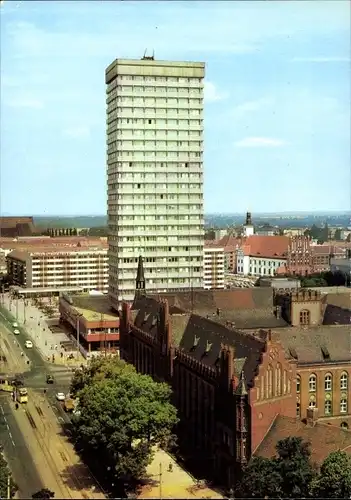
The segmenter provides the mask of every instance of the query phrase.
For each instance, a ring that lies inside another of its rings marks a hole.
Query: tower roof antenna
[[[151,56],[147,56],[147,47],[144,52],[144,54],[142,58],[142,60],[154,60],[154,49]]]

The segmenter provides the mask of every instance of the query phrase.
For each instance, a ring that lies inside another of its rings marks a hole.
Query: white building
[[[199,62],[180,62],[158,61],[145,57],[140,60],[116,59],[106,70],[107,98],[107,145],[109,252],[109,293],[112,305],[118,306],[121,300],[131,301],[134,297],[138,256],[143,256],[147,289],[151,292],[203,287],[203,255],[204,233],[203,194],[203,92],[205,65]]]
[[[224,289],[225,285],[224,279],[225,277],[225,261],[224,248],[213,246],[204,246],[204,270],[203,285],[204,289]]]
[[[7,255],[7,271],[13,285],[29,288],[37,288],[50,287],[54,288],[69,287],[80,287],[89,291],[94,290],[98,290],[104,293],[108,292],[108,265],[107,248],[87,248],[81,247],[73,249],[67,248],[68,249],[48,247],[38,248],[33,248],[14,250]]]
[[[242,245],[237,251],[236,255],[237,261],[237,273],[242,275],[263,276],[274,276],[279,268],[286,267],[289,238],[282,236],[266,236],[252,235],[246,239]]]
[[[246,217],[246,221],[243,227],[243,233],[244,237],[248,237],[254,235],[254,225],[252,224],[252,220],[251,213],[249,212],[247,212]]]

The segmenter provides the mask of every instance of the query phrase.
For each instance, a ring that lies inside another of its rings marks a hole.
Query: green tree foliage
[[[11,498],[16,494],[17,488],[14,482],[6,461],[1,452],[0,454],[0,497],[3,498],[8,498],[8,479],[10,476],[10,490]]]
[[[75,371],[71,382],[71,386],[70,390],[72,397],[76,397],[80,391],[87,386],[104,379],[112,379],[116,378],[121,374],[135,373],[135,369],[133,365],[125,363],[124,361],[111,356],[92,359],[87,366],[83,366],[79,369]]]
[[[155,382],[150,376],[137,374],[134,367],[117,360],[110,359],[93,361],[88,367],[75,375],[72,386],[72,391],[79,396],[79,417],[73,419],[73,429],[76,440],[79,447],[102,462],[108,467],[114,468],[118,478],[129,480],[140,478],[144,473],[146,468],[152,457],[152,446],[157,445],[167,445],[172,439],[172,430],[177,421],[176,408],[170,403],[171,389],[167,384]]]
[[[351,456],[342,451],[337,451],[331,453],[324,461],[321,467],[320,473],[311,484],[311,495],[316,498],[351,498]]]
[[[336,229],[334,234],[334,238],[336,241],[340,241],[342,240],[341,235],[341,229],[337,228],[339,229]]]
[[[89,230],[88,235],[94,237],[107,237],[108,235],[108,226],[104,226],[100,227],[91,227]]]
[[[298,437],[290,437],[283,440],[279,441],[276,447],[277,455],[270,459],[263,459],[255,456],[249,463],[244,471],[243,478],[239,486],[239,496],[247,498],[251,497],[288,498],[306,498],[309,494],[311,482],[315,478],[316,472],[310,461],[310,451],[309,444],[304,442]]]
[[[54,498],[55,494],[55,493],[50,490],[46,488],[44,488],[39,491],[33,494],[32,497],[34,499],[47,499]]]

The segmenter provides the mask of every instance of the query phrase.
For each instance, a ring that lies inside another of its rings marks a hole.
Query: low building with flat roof
[[[77,338],[77,335],[82,345],[88,352],[98,351],[119,352],[119,316],[110,306],[107,296],[77,295],[71,295],[63,293],[60,297],[59,301],[60,321],[68,327]]]

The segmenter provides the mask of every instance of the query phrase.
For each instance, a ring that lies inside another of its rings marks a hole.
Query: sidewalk
[[[18,299],[18,307],[15,300],[10,301],[9,296],[5,293],[3,305],[12,315],[14,319],[26,332],[42,355],[46,360],[55,364],[68,366],[74,368],[87,362],[79,351],[77,359],[77,352],[73,352],[74,359],[68,359],[71,353],[65,352],[63,348],[60,344],[71,340],[64,332],[54,333],[50,330],[48,323],[49,318],[46,318],[44,313],[30,303],[30,299]]]

